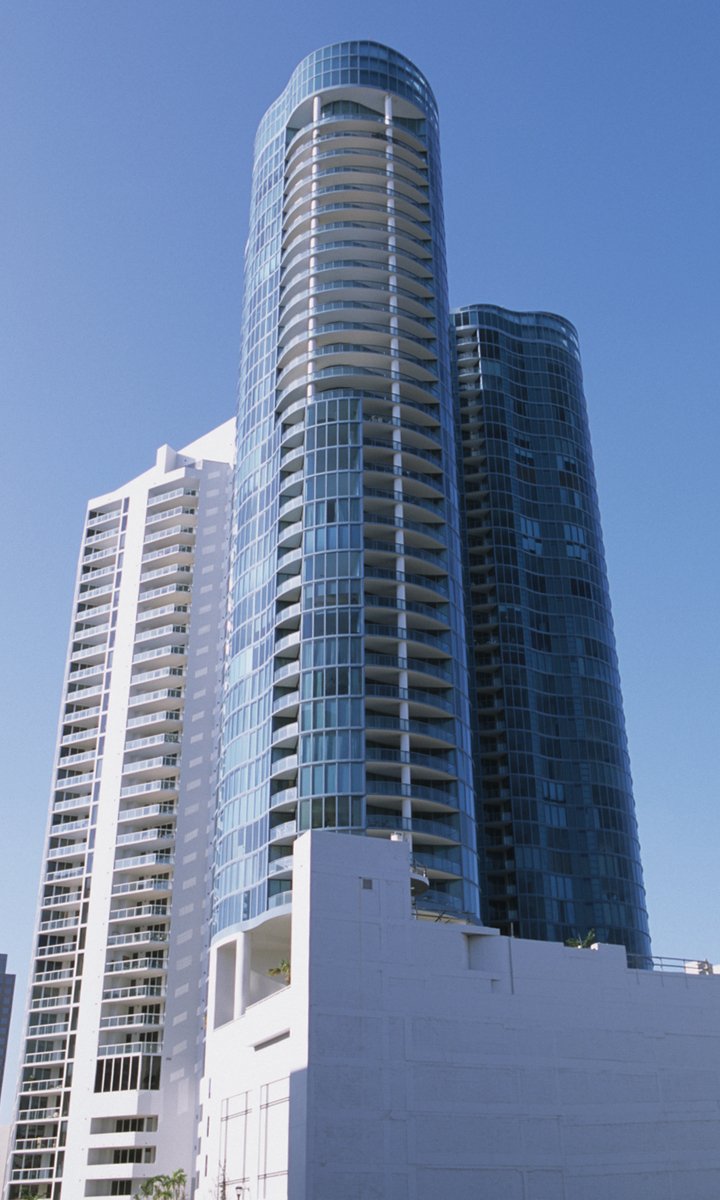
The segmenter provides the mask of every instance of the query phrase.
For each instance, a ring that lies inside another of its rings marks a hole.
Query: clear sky
[[[21,1024],[76,559],[86,500],[147,469],[159,444],[181,446],[233,414],[252,141],[257,122],[302,56],[327,42],[362,36],[385,42],[410,56],[427,73],[440,104],[451,301],[557,311],[576,323],[581,339],[655,953],[720,960],[718,917],[718,530],[718,416],[720,21],[718,0],[478,0],[456,5],[430,0],[286,0],[4,0],[0,10],[0,389],[4,419],[2,534],[3,754],[0,948],[19,977],[14,1028]],[[2,1115],[10,1109],[16,1063],[10,1056]]]

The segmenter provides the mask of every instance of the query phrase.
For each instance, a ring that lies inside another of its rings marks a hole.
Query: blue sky
[[[371,36],[408,54],[428,75],[440,104],[451,302],[556,310],[576,323],[581,339],[655,953],[720,960],[718,909],[718,527],[718,259],[720,6],[713,0],[477,0],[467,5],[441,5],[434,0],[280,3],[276,0],[5,0],[0,17],[0,389],[5,417],[2,610],[4,691],[3,876],[0,882],[0,947],[20,977],[14,1028],[21,1021],[77,550],[86,500],[145,470],[164,441],[181,446],[233,413],[252,142],[258,120],[304,53],[333,40]],[[7,1118],[16,1068],[8,1062],[2,1114]]]

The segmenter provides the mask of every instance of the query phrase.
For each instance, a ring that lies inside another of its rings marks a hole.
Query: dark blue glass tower
[[[572,324],[549,313],[514,313],[488,304],[454,312],[477,703],[479,830],[484,917],[488,923],[530,939],[563,940],[595,929],[598,940],[624,944],[630,954],[644,958],[651,953],[621,696],[577,337]]]
[[[7,972],[7,955],[0,954],[0,1093],[2,1088],[8,1039],[11,1019],[15,980],[15,976]]]
[[[324,48],[306,57],[261,123],[257,133],[246,272],[238,415],[238,442],[215,866],[214,932],[220,935],[284,910],[291,897],[293,839],[299,831],[318,827],[407,840],[430,885],[416,904],[432,913],[477,916],[479,911],[455,427],[450,361],[437,113],[432,91],[418,69],[401,55],[374,42],[347,42]]]

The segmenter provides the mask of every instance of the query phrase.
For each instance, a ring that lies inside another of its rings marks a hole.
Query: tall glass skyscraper
[[[318,827],[409,839],[431,886],[417,902],[434,913],[479,914],[454,410],[451,379],[437,113],[430,85],[403,55],[371,42],[348,42],[321,49],[304,60],[260,124],[256,144],[246,274],[221,771],[217,817],[215,934],[248,924],[291,900],[292,842],[297,832]]]
[[[478,806],[484,919],[522,937],[559,941],[594,928],[599,940],[623,944],[635,956],[650,955],[648,928],[620,688],[577,337],[570,322],[549,313],[519,313],[480,304],[454,312],[458,396],[462,426],[465,500],[479,735]]]

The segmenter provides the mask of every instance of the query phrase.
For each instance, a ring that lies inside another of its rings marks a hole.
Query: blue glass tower
[[[2,1088],[7,1047],[11,1017],[15,980],[15,976],[7,972],[7,955],[0,953],[0,1093]]]
[[[577,336],[571,323],[549,313],[515,313],[487,304],[454,312],[458,397],[461,416],[479,744],[478,785],[482,892],[487,923],[530,939],[563,940],[594,929],[599,940],[626,945],[634,965],[646,964],[650,945],[619,679]]]
[[[215,859],[215,934],[250,925],[291,900],[293,839],[299,831],[319,827],[408,840],[430,886],[416,903],[431,913],[478,916],[478,898],[456,440],[451,376],[437,113],[434,97],[424,77],[406,57],[373,42],[346,42],[308,55],[263,119],[257,132],[247,255],[238,414],[238,443]]]

